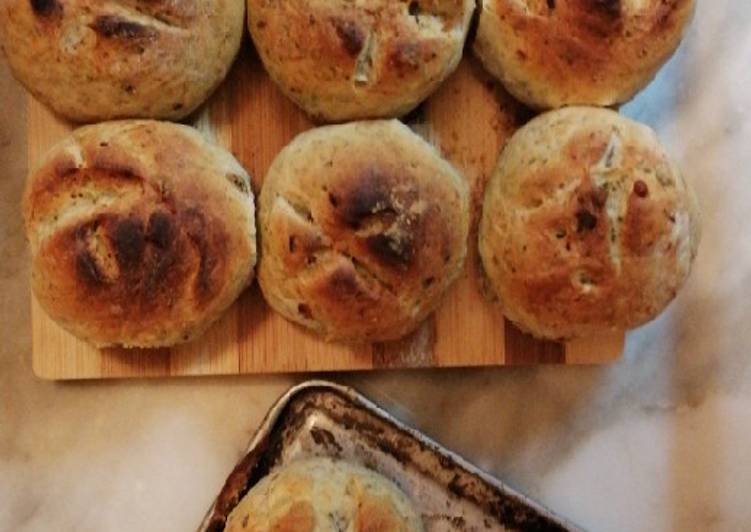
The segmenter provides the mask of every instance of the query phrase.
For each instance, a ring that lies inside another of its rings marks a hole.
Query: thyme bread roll
[[[187,341],[199,335],[225,311],[252,279],[256,255],[254,208],[249,176],[230,154],[205,140],[197,131],[186,126],[156,121],[118,121],[80,128],[52,149],[40,167],[30,175],[25,196],[24,213],[32,254],[32,288],[41,306],[55,320],[78,337],[97,346],[158,347]]]
[[[468,190],[462,178],[432,147],[397,120],[353,123],[319,128],[300,135],[277,156],[265,179],[259,199],[259,229],[262,237],[258,277],[268,304],[287,318],[316,331],[329,340],[368,342],[396,339],[413,330],[435,308],[444,292],[461,271],[465,255],[469,219]]]
[[[327,458],[313,458],[294,462],[274,470],[251,488],[229,515],[225,528],[225,532],[257,532],[280,531],[308,532],[359,531],[397,532],[422,532],[424,528],[420,518],[407,497],[394,483],[377,473],[361,466]]]
[[[34,96],[63,116],[78,122],[92,122],[118,118],[151,118],[180,119],[188,115],[204,101],[225,76],[239,48],[244,27],[244,0],[121,0],[106,2],[91,0],[4,0],[0,5],[0,42],[14,74]]]
[[[269,74],[289,98],[315,118],[329,123],[356,119],[396,117],[407,113],[434,91],[459,63],[470,20],[475,4],[474,0],[375,0],[368,2],[354,2],[346,0],[289,0],[282,2],[263,0],[248,0],[249,29],[257,50]]]
[[[700,220],[695,194],[666,153],[651,129],[605,109],[574,107],[542,114],[518,131],[509,142],[487,187],[479,234],[479,248],[487,280],[500,301],[506,317],[537,337],[555,339],[591,336],[608,330],[633,328],[656,317],[674,297],[687,278],[699,244]]]
[[[577,104],[609,106],[627,101],[648,84],[678,46],[695,8],[694,0],[483,0],[474,50],[489,72],[502,81],[508,91],[518,99],[536,108],[553,108]]]

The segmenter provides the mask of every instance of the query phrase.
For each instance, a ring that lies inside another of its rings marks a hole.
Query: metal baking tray
[[[250,488],[274,468],[297,459],[316,456],[327,456],[361,464],[393,480],[410,498],[421,515],[427,531],[576,531],[580,529],[523,495],[514,491],[416,430],[405,425],[351,388],[323,381],[308,381],[292,388],[279,399],[269,412],[251,442],[246,455],[233,470],[200,527],[198,532],[220,532],[224,529],[227,516]]]

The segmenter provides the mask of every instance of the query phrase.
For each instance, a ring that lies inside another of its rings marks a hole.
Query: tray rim
[[[322,379],[311,379],[293,385],[278,398],[265,415],[239,460],[235,464],[235,468],[253,451],[254,451],[271,432],[282,413],[294,398],[303,392],[317,388],[340,394],[350,401],[362,407],[428,447],[431,451],[449,458],[460,468],[484,482],[499,492],[516,498],[525,505],[567,530],[574,532],[585,532],[583,529],[527,495],[509,486],[499,479],[484,471],[458,453],[442,445],[429,436],[399,419],[353,387]],[[209,524],[219,498],[232,472],[231,471],[203,519],[196,532],[205,532]]]

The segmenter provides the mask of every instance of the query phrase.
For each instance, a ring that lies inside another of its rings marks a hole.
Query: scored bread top
[[[537,337],[555,339],[590,336],[612,330],[633,328],[655,317],[672,300],[688,276],[699,243],[700,219],[696,197],[650,128],[605,109],[574,107],[542,114],[520,129],[509,141],[488,184],[480,227],[479,246],[485,273],[508,318]]]
[[[259,225],[262,247],[258,278],[267,302],[286,317],[309,327],[331,339],[365,342],[399,338],[416,327],[435,307],[442,294],[460,272],[466,252],[469,213],[467,186],[457,172],[425,141],[396,120],[355,123],[319,128],[299,136],[278,155],[265,178],[259,201]]]
[[[14,74],[34,96],[60,114],[76,122],[91,122],[119,118],[154,118],[179,119],[188,115],[202,103],[225,76],[239,48],[244,28],[244,0],[197,0],[191,1],[153,0],[3,0],[0,4],[0,42]]]
[[[255,261],[255,228],[253,199],[248,175],[229,153],[203,139],[198,132],[186,126],[150,121],[119,121],[81,128],[53,148],[39,168],[29,176],[23,210],[32,253],[32,287],[41,305],[51,317],[79,337],[98,346],[118,345],[142,347],[164,346],[192,339],[206,329],[235,299],[252,278]]]
[[[474,50],[490,73],[499,79],[515,97],[536,108],[553,108],[577,104],[608,106],[628,101],[652,79],[678,46],[694,11],[695,0],[483,0]]]
[[[334,122],[366,118],[381,118],[401,116],[411,110],[437,88],[440,83],[455,69],[461,59],[464,42],[475,4],[474,0],[374,0],[367,2],[354,2],[346,0],[287,0],[283,2],[270,2],[266,0],[248,0],[249,27],[257,50],[269,74],[290,99],[319,121]]]

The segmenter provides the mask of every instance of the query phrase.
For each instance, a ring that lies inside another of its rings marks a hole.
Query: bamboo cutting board
[[[177,348],[156,350],[94,349],[61,329],[44,313],[32,296],[33,368],[37,376],[47,379],[77,379],[353,370],[382,368],[455,367],[548,363],[567,364],[594,364],[615,360],[623,350],[623,333],[566,344],[535,341],[504,320],[497,308],[482,296],[477,267],[476,228],[484,185],[507,138],[531,115],[493,84],[471,58],[465,58],[457,71],[433,97],[407,119],[413,129],[434,143],[463,173],[472,190],[473,226],[465,270],[438,310],[411,336],[397,342],[358,346],[327,344],[272,312],[264,302],[256,285],[250,288],[216,325],[197,341]],[[193,121],[194,125],[232,151],[252,175],[256,194],[272,158],[297,134],[313,126],[308,119],[289,102],[270,81],[247,43],[228,79]],[[30,97],[28,115],[29,167],[33,169],[44,153],[72,128]]]

